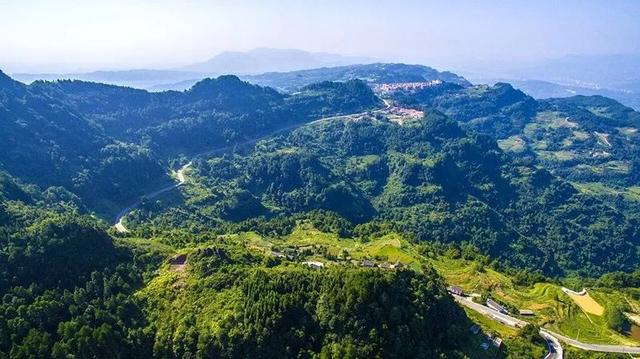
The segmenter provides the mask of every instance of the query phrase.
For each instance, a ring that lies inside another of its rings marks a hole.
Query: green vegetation
[[[432,111],[421,121],[402,126],[389,122],[383,116],[355,119],[347,117],[324,121],[300,128],[289,135],[258,143],[252,150],[198,162],[189,174],[192,179],[180,194],[149,203],[130,216],[130,226],[140,235],[185,224],[198,232],[215,227],[217,233],[224,233],[241,222],[263,217],[268,220],[320,210],[331,211],[346,219],[344,231],[351,231],[354,226],[372,221],[388,223],[394,230],[414,235],[418,240],[448,243],[469,243],[508,265],[538,270],[548,275],[563,275],[572,272],[593,276],[609,271],[633,269],[637,263],[637,219],[624,211],[617,210],[578,192],[570,185],[555,178],[545,170],[514,163],[488,137],[466,133],[440,113]]]
[[[354,65],[326,68],[322,68],[279,73],[267,73],[259,75],[244,76],[248,81],[262,85],[272,87],[285,92],[294,92],[305,86],[326,81],[343,82],[355,79],[360,79],[371,84],[418,82],[437,80],[444,81],[448,84],[454,84],[458,86],[468,86],[469,82],[463,78],[450,72],[440,72],[430,67],[419,65],[395,64],[378,63],[374,64]]]
[[[630,187],[640,185],[640,160],[638,156],[640,145],[640,114],[613,100],[597,96],[588,97],[582,96],[537,101],[507,84],[500,83],[493,86],[453,87],[444,85],[411,93],[400,91],[390,94],[390,97],[408,106],[417,108],[430,107],[438,109],[459,122],[465,128],[490,135],[497,139],[502,149],[512,154],[518,160],[536,164],[565,179],[578,182],[600,182],[607,186]]]
[[[0,179],[0,292],[2,299],[0,306],[0,357],[23,358],[65,358],[71,352],[83,357],[143,357],[150,354],[150,336],[143,331],[146,321],[139,302],[133,295],[160,262],[161,252],[120,241],[114,241],[94,219],[79,215],[73,204],[22,186],[3,173]]]
[[[365,357],[394,355],[432,357],[444,352],[453,357],[462,356],[460,349],[466,347],[464,333],[468,327],[463,313],[445,293],[444,286],[433,274],[425,275],[410,271],[394,272],[371,269],[342,268],[338,267],[321,270],[306,269],[298,265],[278,265],[276,260],[266,261],[266,257],[218,246],[201,248],[189,256],[189,270],[185,273],[163,272],[138,297],[154,305],[148,310],[152,327],[157,334],[154,354],[160,356],[185,356],[208,357],[215,356],[268,358],[275,357],[319,356],[324,357]]]
[[[180,156],[186,156],[214,148],[228,146],[271,133],[275,130],[335,114],[360,112],[380,106],[380,101],[364,83],[356,80],[337,84],[325,83],[294,95],[282,95],[272,89],[248,84],[233,76],[222,76],[216,79],[205,79],[186,92],[153,93],[121,87],[76,81],[40,82],[27,86],[12,80],[0,72],[0,131],[4,139],[0,143],[0,169],[28,183],[36,184],[45,190],[63,187],[78,197],[86,208],[110,219],[121,208],[135,201],[141,194],[171,181],[166,168],[180,162]]]
[[[638,176],[638,114],[610,100],[598,97],[537,101],[505,84],[474,87],[458,76],[419,66],[374,64],[264,76],[297,92],[287,95],[228,76],[200,81],[188,91],[157,93],[77,81],[18,83],[0,73],[0,278],[0,358],[111,358],[294,357],[298,358],[441,357],[543,357],[547,347],[538,334],[540,326],[592,343],[635,344],[640,316],[640,180]],[[455,304],[444,288],[455,283],[481,302],[491,297],[517,316],[520,309],[533,310],[526,327],[517,331]],[[104,220],[145,193],[170,183],[173,170],[198,153],[219,147],[226,150],[197,158],[186,172],[187,183],[158,197],[146,198],[126,218],[130,233],[115,233]],[[588,288],[589,297],[570,297],[562,287]],[[385,95],[386,108],[367,83]],[[571,356],[598,357],[569,349]]]

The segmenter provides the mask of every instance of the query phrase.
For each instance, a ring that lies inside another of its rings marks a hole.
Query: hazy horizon
[[[466,67],[487,63],[496,66],[531,63],[572,54],[617,54],[640,53],[640,1],[564,1],[560,4],[550,1],[529,2],[511,1],[455,1],[444,5],[434,1],[405,0],[390,2],[357,0],[346,3],[334,0],[318,3],[307,0],[266,1],[250,0],[238,2],[193,0],[189,1],[162,0],[122,1],[82,1],[64,0],[53,3],[37,0],[14,2],[0,0],[0,48],[0,68],[9,72],[64,72],[118,69],[168,69],[206,60],[223,51],[243,51],[260,47],[288,49],[371,57],[386,61],[421,63],[447,69]]]

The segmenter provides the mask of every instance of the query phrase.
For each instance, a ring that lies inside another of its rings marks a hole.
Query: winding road
[[[640,347],[634,346],[617,345],[595,344],[584,343],[567,337],[552,331],[545,329],[541,329],[540,334],[547,342],[549,348],[549,352],[543,359],[562,359],[564,354],[560,342],[564,343],[583,350],[609,353],[632,354],[640,354]],[[456,302],[475,311],[487,316],[496,321],[508,326],[515,328],[521,328],[525,326],[527,322],[506,314],[501,313],[484,305],[474,302],[469,298],[452,294]]]
[[[143,195],[136,201],[121,210],[116,216],[114,226],[117,232],[122,233],[128,232],[128,229],[124,225],[123,221],[127,214],[140,205],[142,201],[156,197],[164,193],[175,189],[183,185],[186,181],[185,171],[192,165],[195,160],[202,157],[220,154],[231,150],[235,148],[242,147],[273,136],[299,127],[303,125],[331,119],[335,118],[343,116],[335,116],[337,117],[325,118],[311,122],[292,125],[281,128],[259,137],[246,140],[242,142],[233,144],[199,153],[193,156],[189,162],[176,171],[176,183],[169,184],[155,191]]]
[[[542,328],[539,333],[543,339],[547,342],[548,352],[543,359],[563,359],[564,355],[564,352],[559,340],[551,334]]]
[[[123,221],[125,216],[132,210],[140,205],[144,199],[148,199],[156,197],[161,194],[179,187],[183,185],[186,181],[184,171],[192,165],[192,160],[179,169],[176,173],[177,183],[167,185],[153,192],[147,194],[143,196],[138,200],[132,204],[126,207],[119,212],[116,217],[114,226],[117,232],[122,233],[128,232],[128,229],[124,226]]]
[[[473,302],[470,298],[453,294],[452,295],[456,302],[475,311],[487,316],[495,321],[513,328],[522,328],[528,324],[527,322],[500,312],[481,304]],[[548,352],[543,359],[563,359],[564,353],[559,341],[550,333],[547,330],[541,329],[539,333],[545,340],[547,342]]]
[[[235,148],[249,145],[278,134],[286,132],[303,126],[336,119],[340,118],[364,115],[368,113],[379,113],[388,109],[392,106],[387,100],[383,100],[384,104],[384,108],[371,111],[366,111],[352,114],[338,115],[323,118],[309,122],[303,122],[283,127],[258,137],[246,140],[242,142],[224,146],[199,153],[193,156],[189,162],[176,171],[176,176],[177,182],[166,185],[150,193],[145,194],[141,196],[135,201],[120,211],[115,218],[114,228],[119,233],[125,233],[129,232],[123,222],[125,217],[134,209],[141,205],[144,200],[156,197],[164,193],[175,189],[183,185],[186,181],[185,170],[189,168],[195,160],[202,157],[220,154],[226,152]]]

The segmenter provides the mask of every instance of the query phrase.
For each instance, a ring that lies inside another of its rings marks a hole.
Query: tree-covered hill
[[[282,95],[271,89],[249,84],[231,76],[203,80],[188,91],[155,93],[114,86],[76,81],[36,82],[27,86],[0,74],[0,168],[28,183],[33,183],[44,189],[59,186],[79,196],[87,208],[103,215],[112,215],[147,191],[171,181],[167,173],[172,160],[214,148],[228,146],[268,134],[276,130],[336,114],[362,112],[382,105],[365,83],[356,80],[344,83],[322,85],[295,95]]]
[[[620,187],[637,185],[638,113],[603,97],[584,97],[537,101],[505,84],[473,87],[460,77],[419,66],[378,64],[273,75],[275,80],[291,85],[295,92],[283,93],[229,76],[203,80],[187,91],[158,93],[80,81],[37,82],[27,86],[0,75],[0,358],[239,357],[353,358],[376,357],[529,357],[542,353],[535,327],[512,334],[502,350],[479,351],[485,335],[469,335],[470,320],[445,292],[445,284],[432,267],[463,263],[473,269],[454,269],[489,278],[504,270],[499,280],[512,289],[551,277],[581,276],[591,278],[616,270],[601,280],[634,282],[640,262],[640,217],[636,208],[624,201],[603,201],[580,185],[597,181]],[[226,150],[196,157],[184,173],[185,184],[156,198],[141,198],[141,206],[126,216],[130,233],[115,233],[103,220],[146,193],[171,183],[168,173],[198,153],[217,148]],[[575,308],[554,297],[553,302],[565,314],[563,326]],[[381,267],[370,268],[365,259]]]
[[[106,232],[104,224],[97,222],[95,218],[80,215],[76,203],[77,198],[62,189],[50,189],[43,194],[32,186],[25,185],[5,173],[0,173],[0,298],[0,356],[10,358],[61,358],[69,356],[102,358],[150,356],[151,351],[148,342],[152,338],[141,330],[147,324],[140,304],[131,294],[143,284],[143,275],[149,275],[159,264],[161,257],[159,252],[143,250],[114,241]]]
[[[400,126],[381,117],[345,118],[305,126],[284,137],[260,143],[251,151],[243,155],[224,156],[196,163],[196,188],[184,192],[184,204],[175,208],[149,203],[143,211],[156,227],[173,227],[183,222],[211,228],[226,222],[237,222],[261,216],[278,217],[320,209],[335,212],[355,225],[371,221],[387,221],[400,231],[414,234],[419,241],[468,242],[507,264],[556,275],[576,271],[587,275],[621,269],[631,271],[638,263],[636,248],[640,242],[637,219],[578,192],[569,184],[556,178],[546,170],[517,164],[503,154],[491,137],[464,132],[456,123],[437,112],[428,112],[425,119]]]
[[[608,193],[617,191],[629,198],[634,194],[625,194],[625,188],[633,188],[640,185],[640,166],[638,159],[640,140],[640,113],[628,108],[613,100],[598,96],[580,96],[558,99],[536,100],[515,89],[509,84],[500,83],[493,86],[482,85],[465,88],[460,88],[446,84],[416,91],[398,91],[390,96],[406,106],[436,108],[458,121],[467,129],[490,135],[497,139],[504,150],[524,159],[536,161],[539,165],[568,180],[581,183],[602,183],[610,187]]]
[[[275,73],[267,73],[259,75],[244,76],[243,78],[250,82],[275,88],[282,91],[291,92],[311,84],[326,81],[335,81],[342,82],[355,79],[360,79],[370,84],[425,82],[438,80],[467,87],[471,84],[467,80],[460,76],[447,71],[441,72],[429,67],[420,65],[410,65],[398,63],[375,63],[377,64],[354,65]]]
[[[0,349],[0,356],[11,358],[121,358],[292,357],[344,357],[355,358],[396,356],[434,358],[443,355],[462,358],[470,353],[473,341],[465,334],[472,323],[446,292],[444,282],[434,271],[387,271],[379,269],[347,267],[316,271],[294,263],[277,263],[272,255],[249,249],[240,242],[218,240],[213,244],[188,253],[188,267],[185,271],[166,263],[172,248],[152,242],[113,240],[94,218],[80,215],[72,202],[41,193],[4,173],[0,173]]]
[[[434,272],[390,271],[369,268],[341,267],[313,270],[298,264],[280,263],[269,255],[263,256],[220,243],[189,253],[188,268],[183,271],[167,268],[140,293],[140,298],[149,304],[147,311],[155,335],[154,354],[160,357],[219,357],[286,358],[309,357],[344,358],[399,357],[433,358],[443,355],[454,358],[463,357],[471,342],[466,333],[470,324],[463,312],[446,293],[443,282]]]

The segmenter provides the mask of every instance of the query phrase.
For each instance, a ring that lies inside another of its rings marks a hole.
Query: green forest
[[[186,91],[156,92],[81,81],[38,81],[26,86],[0,72],[0,346],[0,358],[524,358],[545,356],[547,344],[538,331],[543,327],[572,337],[578,332],[598,344],[636,344],[631,332],[640,309],[640,141],[640,114],[612,100],[598,96],[535,100],[507,84],[473,85],[459,76],[418,65],[372,64],[247,77],[258,86],[231,75],[202,80]],[[478,293],[476,301],[497,300],[516,315],[521,308],[534,308],[537,316],[519,329],[507,328],[459,304],[446,288],[453,284]],[[561,290],[564,286],[578,291],[586,287],[602,313],[590,315]],[[600,357],[593,353],[566,348],[566,357]],[[126,230],[113,228],[117,214]]]

